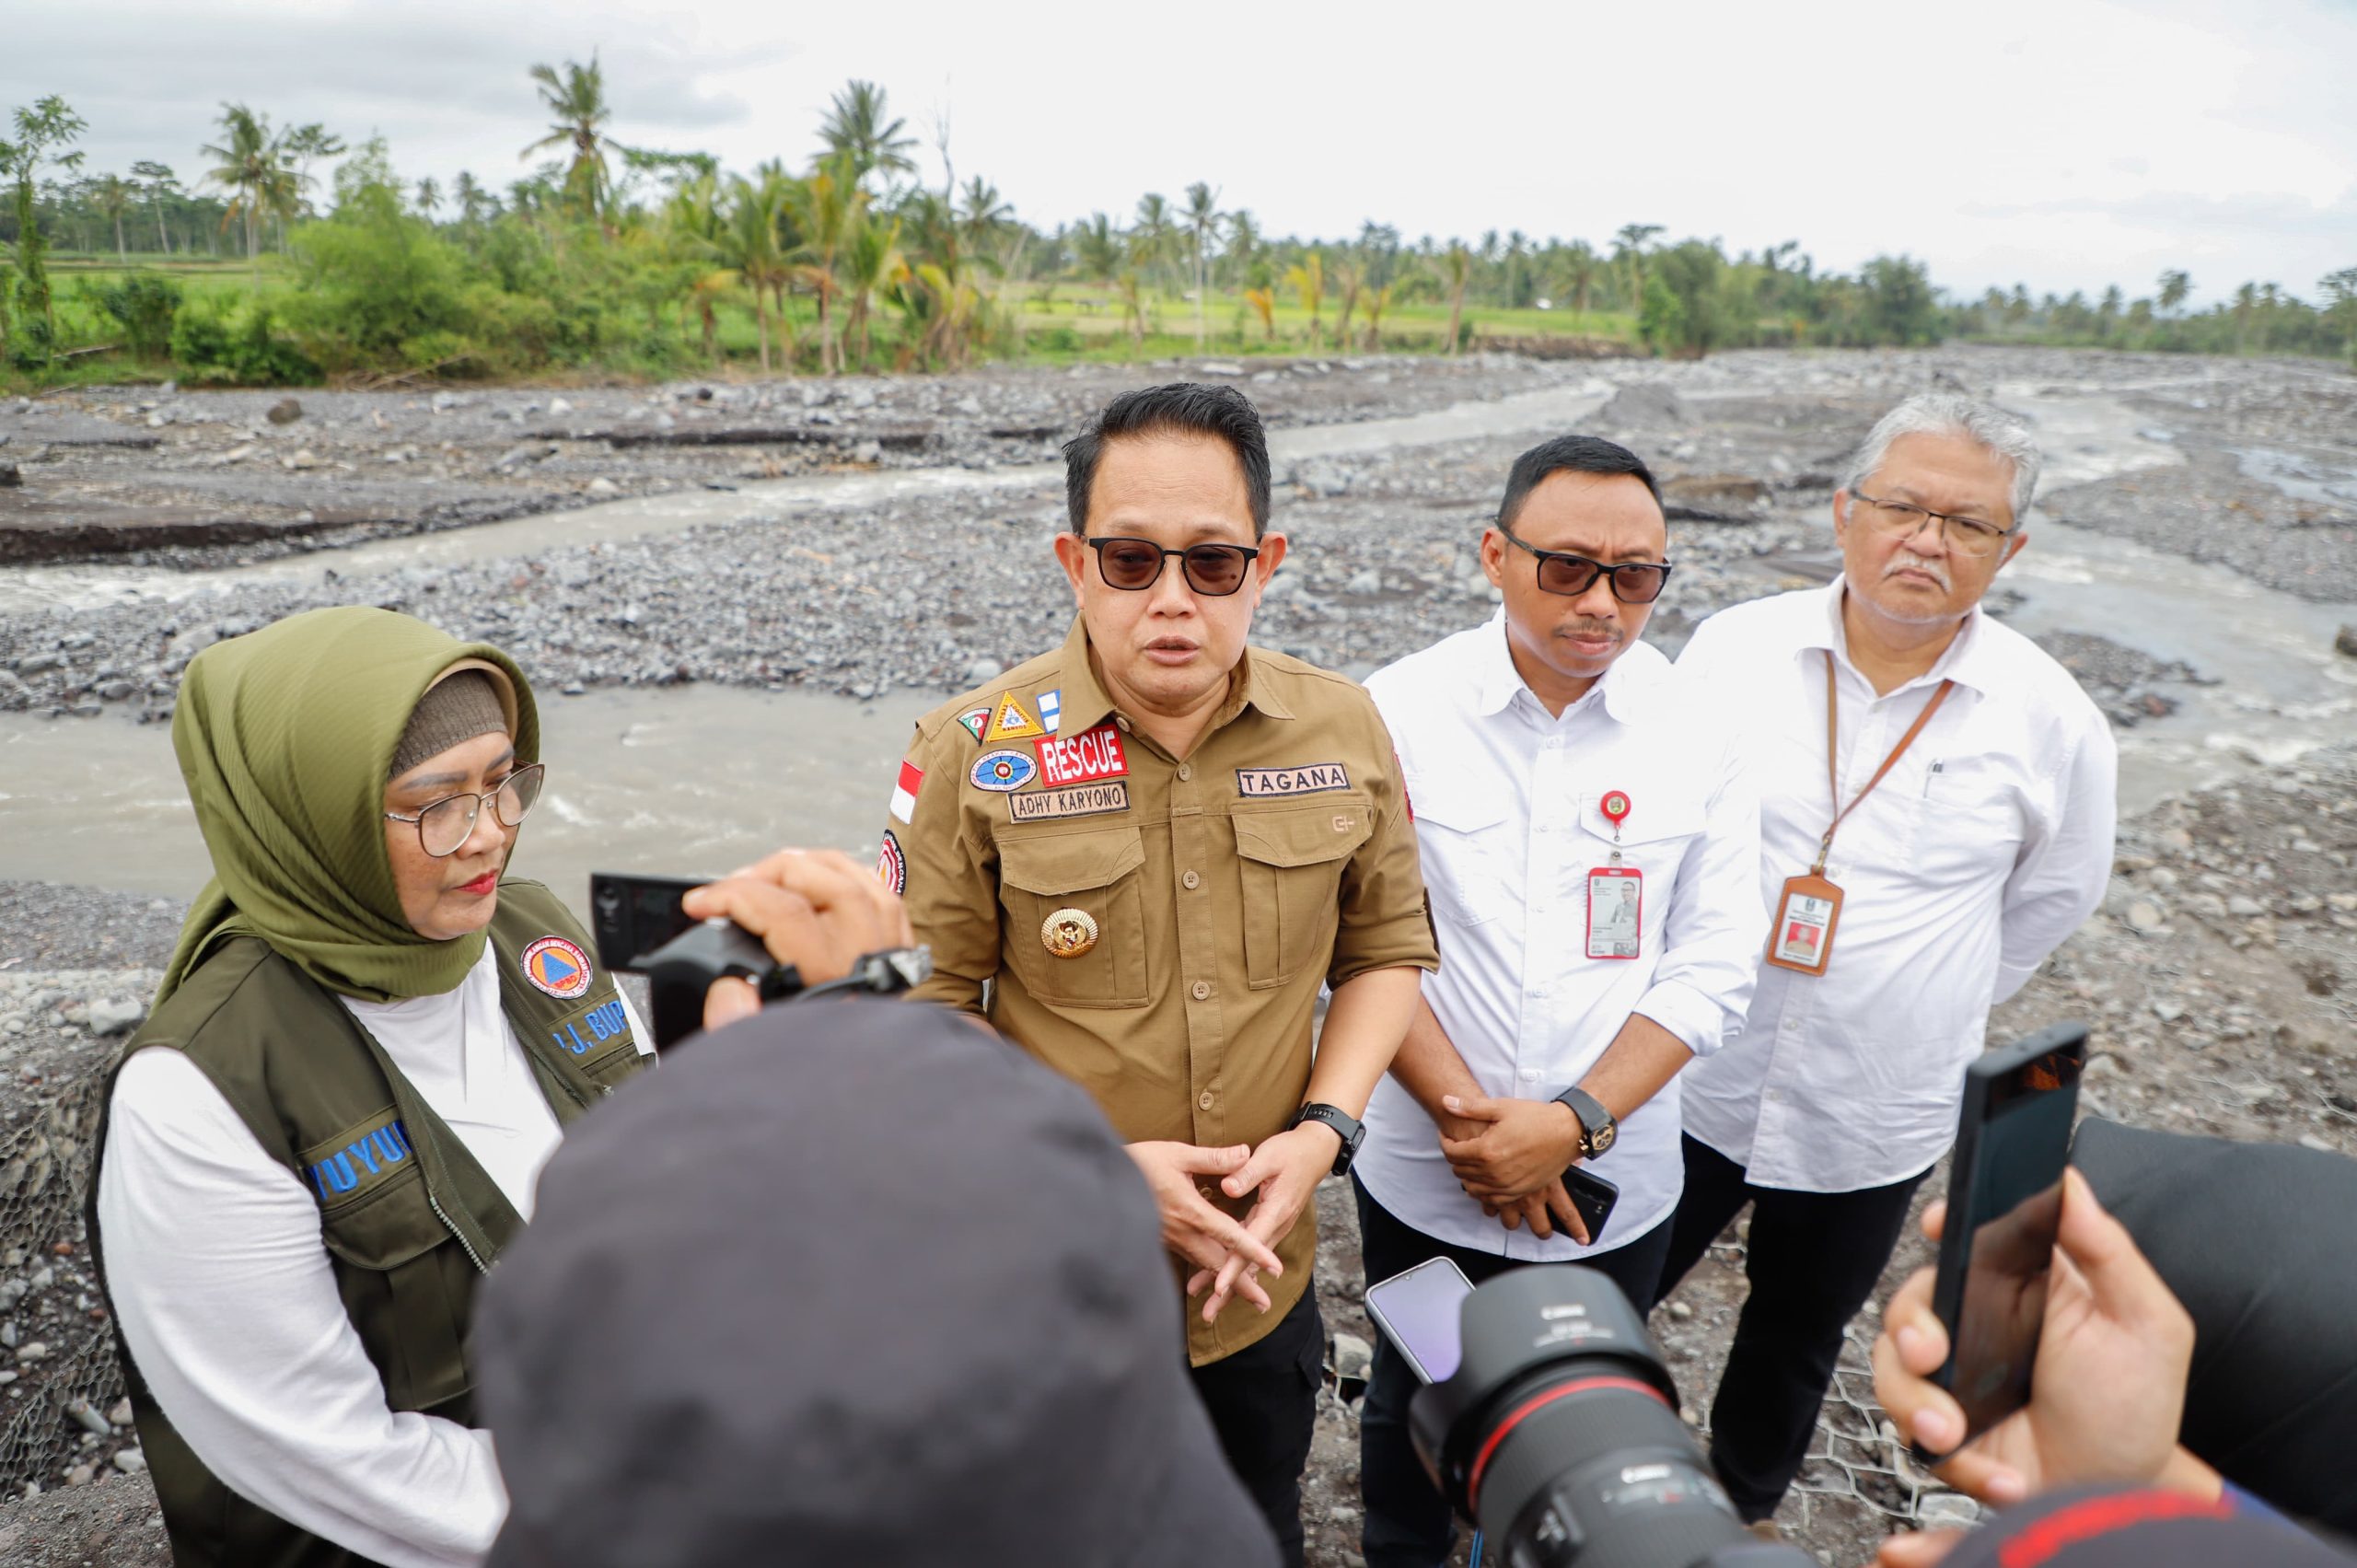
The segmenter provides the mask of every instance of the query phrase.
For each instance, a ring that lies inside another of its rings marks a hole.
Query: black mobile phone
[[[590,904],[593,932],[599,959],[609,970],[635,971],[641,959],[699,923],[681,910],[681,900],[685,893],[714,879],[593,872],[590,876]]]
[[[1460,1318],[1462,1303],[1474,1287],[1450,1259],[1437,1256],[1367,1288],[1364,1300],[1368,1315],[1390,1344],[1404,1357],[1422,1383],[1428,1384],[1454,1376],[1460,1355]]]
[[[1582,1164],[1575,1163],[1566,1168],[1562,1178],[1568,1196],[1588,1231],[1588,1245],[1594,1245],[1601,1240],[1605,1225],[1618,1202],[1620,1191],[1616,1184],[1590,1171]]]
[[[1967,1071],[1934,1291],[1934,1309],[1947,1330],[1952,1353],[1934,1377],[1963,1408],[1968,1441],[2027,1403],[2061,1215],[2062,1191],[2088,1030],[2084,1023],[2052,1028],[1983,1056]]]

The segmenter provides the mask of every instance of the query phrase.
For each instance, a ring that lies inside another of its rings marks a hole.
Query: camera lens
[[[1713,1477],[1701,1448],[1678,1416],[1674,1386],[1635,1309],[1608,1276],[1574,1264],[1518,1269],[1481,1285],[1463,1305],[1459,1369],[1450,1379],[1421,1390],[1411,1404],[1411,1429],[1420,1455],[1457,1513],[1478,1524],[1507,1568],[1682,1568],[1737,1551],[1750,1562],[1807,1561],[1790,1550],[1752,1541]]]

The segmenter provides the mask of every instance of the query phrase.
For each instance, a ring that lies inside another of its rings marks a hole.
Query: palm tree
[[[2159,276],[2159,293],[2158,303],[2163,313],[2174,312],[2182,306],[2189,294],[2190,282],[2189,273],[2182,270],[2172,269],[2164,271]]]
[[[1109,285],[1120,269],[1128,252],[1124,236],[1103,212],[1097,212],[1073,231],[1072,245],[1075,267],[1086,277]]]
[[[1217,238],[1225,216],[1216,210],[1217,193],[1206,182],[1198,181],[1188,187],[1183,223],[1192,241],[1196,305],[1198,354],[1203,352],[1206,343],[1205,298],[1208,289],[1206,268],[1206,246]]]
[[[870,317],[873,304],[891,279],[906,270],[906,262],[898,246],[901,225],[897,218],[880,223],[863,206],[842,253],[840,268],[848,313],[844,331],[846,341],[856,335],[859,362],[865,367],[871,356]]]
[[[519,161],[546,149],[570,147],[572,159],[565,170],[563,188],[567,199],[591,218],[602,218],[610,191],[610,172],[606,157],[609,150],[623,151],[605,135],[603,128],[612,112],[604,93],[601,65],[595,52],[587,65],[567,61],[563,73],[545,64],[533,64],[528,75],[539,86],[539,97],[552,117],[548,134],[521,151]]]
[[[1273,313],[1275,301],[1274,288],[1247,288],[1242,296],[1263,322],[1265,338],[1272,344],[1274,337]]]
[[[1247,278],[1261,248],[1261,238],[1255,220],[1249,210],[1239,210],[1227,216],[1228,241],[1223,258],[1230,269],[1230,278],[1240,281]]]
[[[1573,241],[1565,253],[1564,271],[1573,298],[1575,327],[1580,325],[1588,310],[1595,285],[1599,281],[1603,267],[1602,260],[1585,241]]]
[[[1364,266],[1356,257],[1345,250],[1330,270],[1333,282],[1341,297],[1341,308],[1338,320],[1336,343],[1339,348],[1347,353],[1350,345],[1349,321],[1364,285],[1365,276]]]
[[[176,177],[168,167],[151,160],[142,160],[132,165],[131,172],[134,178],[145,183],[158,224],[159,250],[167,255],[170,252],[169,238],[165,226],[162,199],[177,183]]]
[[[804,260],[794,269],[796,279],[809,285],[818,297],[822,371],[830,376],[841,370],[841,346],[833,333],[830,305],[840,286],[835,265],[866,204],[866,192],[857,184],[852,155],[841,152],[823,160],[806,180],[791,182],[786,188],[791,207],[806,238],[795,253]]]
[[[1157,192],[1149,192],[1139,200],[1135,222],[1130,232],[1130,243],[1133,257],[1150,272],[1170,261],[1177,232],[1175,217],[1167,199]]]
[[[430,221],[442,204],[443,197],[439,185],[431,176],[421,178],[416,183],[414,196],[416,207]]]
[[[1380,331],[1381,319],[1391,300],[1394,285],[1388,282],[1377,286],[1367,287],[1364,294],[1367,319],[1366,346],[1370,352],[1381,352]]]
[[[470,171],[461,170],[454,181],[453,197],[458,206],[461,221],[470,226],[478,222],[488,210],[496,210],[496,198],[479,184]]]
[[[223,226],[241,219],[250,263],[257,260],[261,220],[265,212],[291,212],[296,195],[296,172],[288,165],[284,138],[272,136],[266,117],[258,115],[242,104],[225,104],[220,122],[226,134],[224,144],[204,145],[200,151],[219,161],[205,176],[209,181],[233,193],[224,215]]]
[[[1616,259],[1622,262],[1630,277],[1629,309],[1633,313],[1643,310],[1644,283],[1644,247],[1652,238],[1664,231],[1661,225],[1631,223],[1622,226],[1616,234]]]
[[[1470,275],[1472,255],[1461,242],[1453,240],[1442,260],[1450,293],[1450,317],[1447,331],[1446,354],[1454,356],[1458,351],[1464,299]]]
[[[1305,253],[1301,263],[1287,270],[1285,284],[1296,290],[1303,305],[1309,314],[1309,342],[1313,348],[1319,345],[1321,334],[1320,312],[1326,282],[1321,250],[1312,250]]]
[[[99,215],[111,219],[117,242],[119,263],[127,266],[127,250],[124,240],[122,224],[123,215],[134,200],[136,188],[118,176],[108,174],[93,183],[88,193],[89,203]]]
[[[1139,271],[1134,266],[1123,269],[1114,281],[1123,304],[1126,322],[1130,326],[1132,342],[1132,364],[1138,355],[1142,354],[1145,333],[1145,325]]]
[[[834,97],[819,131],[830,156],[849,155],[853,180],[864,183],[870,173],[881,173],[888,177],[916,170],[908,152],[917,145],[914,138],[905,134],[905,120],[888,117],[886,92],[875,83],[853,79]]]
[[[795,274],[781,231],[786,200],[785,182],[771,177],[755,181],[739,176],[732,180],[726,220],[711,242],[712,256],[733,273],[753,295],[762,374],[771,373],[769,293],[781,293]]]
[[[1004,199],[995,186],[979,175],[970,178],[958,202],[957,222],[967,249],[978,252],[983,251],[988,240],[1015,217],[1015,208]]]

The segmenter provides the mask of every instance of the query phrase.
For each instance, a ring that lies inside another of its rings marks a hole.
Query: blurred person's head
[[[784,1005],[694,1042],[573,1129],[541,1180],[534,1220],[484,1285],[476,1318],[479,1388],[512,1502],[493,1568],[685,1568],[736,1562],[1225,1564],[1273,1564],[1274,1539],[1225,1463],[1185,1370],[1184,1336],[1153,1200],[1115,1135],[1084,1092],[958,1016],[923,1005],[861,1001]]]
[[[166,980],[167,993],[219,938],[252,934],[331,991],[375,1001],[453,989],[479,958],[517,828],[537,792],[539,726],[529,687],[511,658],[487,645],[462,643],[416,619],[382,610],[350,607],[306,612],[205,649],[186,669],[173,726],[173,742],[215,874],[193,907]]]
[[[1923,394],[1907,400],[1880,419],[1848,461],[1833,501],[1834,524],[1850,594],[1867,612],[1898,626],[1933,626],[1959,621],[1978,604],[2001,568],[2027,543],[2023,528],[2041,468],[2040,453],[2023,423],[1998,408],[1950,394]]]
[[[1484,531],[1480,548],[1484,572],[1502,595],[1509,642],[1517,669],[1539,698],[1554,710],[1580,698],[1640,636],[1666,578],[1666,519],[1657,484],[1649,468],[1629,449],[1597,437],[1564,435],[1522,453],[1510,471],[1495,522]],[[1623,565],[1641,569],[1622,572],[1601,570]]]
[[[1218,701],[1242,656],[1260,594],[1286,552],[1284,536],[1269,532],[1271,473],[1264,428],[1250,401],[1228,386],[1177,383],[1122,393],[1065,448],[1070,533],[1056,540],[1056,552],[1070,582],[1109,695],[1126,710],[1181,717]]]

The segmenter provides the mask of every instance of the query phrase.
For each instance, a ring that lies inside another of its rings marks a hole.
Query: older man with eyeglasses
[[[1769,1521],[1805,1458],[1846,1327],[1887,1265],[1916,1188],[1952,1143],[1965,1066],[1981,1050],[1988,1011],[2018,990],[2098,902],[2110,875],[2117,755],[2106,720],[2060,664],[1980,609],[1998,573],[2022,550],[2041,456],[2019,420],[1959,396],[1922,395],[1900,404],[1875,425],[1846,468],[1831,512],[1844,571],[1829,589],[1787,594],[1724,610],[1698,629],[1678,666],[1715,696],[1725,728],[1744,735],[1761,797],[1760,891],[1771,914],[1758,948],[1764,966],[1740,1040],[1684,1076],[1686,1183],[1661,1278],[1666,1295],[1747,1202],[1752,1206],[1746,1268],[1750,1288],[1713,1411],[1713,1459],[1731,1498],[1747,1521]]]
[[[1516,459],[1480,555],[1504,602],[1496,617],[1376,672],[1367,682],[1399,746],[1443,964],[1423,981],[1405,1042],[1366,1111],[1367,1141],[1353,1171],[1369,1281],[1445,1256],[1476,1283],[1527,1262],[1577,1262],[1603,1271],[1640,1305],[1651,1300],[1681,1186],[1678,1074],[1740,1025],[1754,981],[1759,924],[1757,810],[1736,746],[1661,653],[1639,640],[1672,571],[1659,489],[1645,464],[1623,447],[1572,435],[1547,441]],[[1398,1350],[1379,1342],[1361,1426],[1364,1553],[1370,1568],[1433,1568],[1448,1555],[1452,1520],[1416,1458],[1406,1422],[1416,1376]],[[1596,1206],[1596,1178],[1619,1189],[1608,1215]]]
[[[1270,461],[1258,412],[1233,388],[1178,384],[1124,393],[1066,447],[1069,528],[1054,548],[1078,611],[1066,642],[921,719],[894,795],[878,871],[904,898],[917,937],[933,947],[935,976],[913,994],[985,1016],[1007,1037],[1089,1091],[1119,1131],[1158,1203],[1165,1244],[1192,1303],[1186,1354],[1225,1453],[1296,1566],[1304,1556],[1297,1489],[1313,1434],[1323,1335],[1313,1283],[1315,1187],[1351,1165],[1367,1098],[1398,1049],[1423,970],[1436,964],[1410,817],[1387,733],[1366,692],[1343,678],[1247,644],[1254,610],[1286,546],[1270,522]],[[1313,1011],[1327,986],[1332,998],[1312,1057]]]

